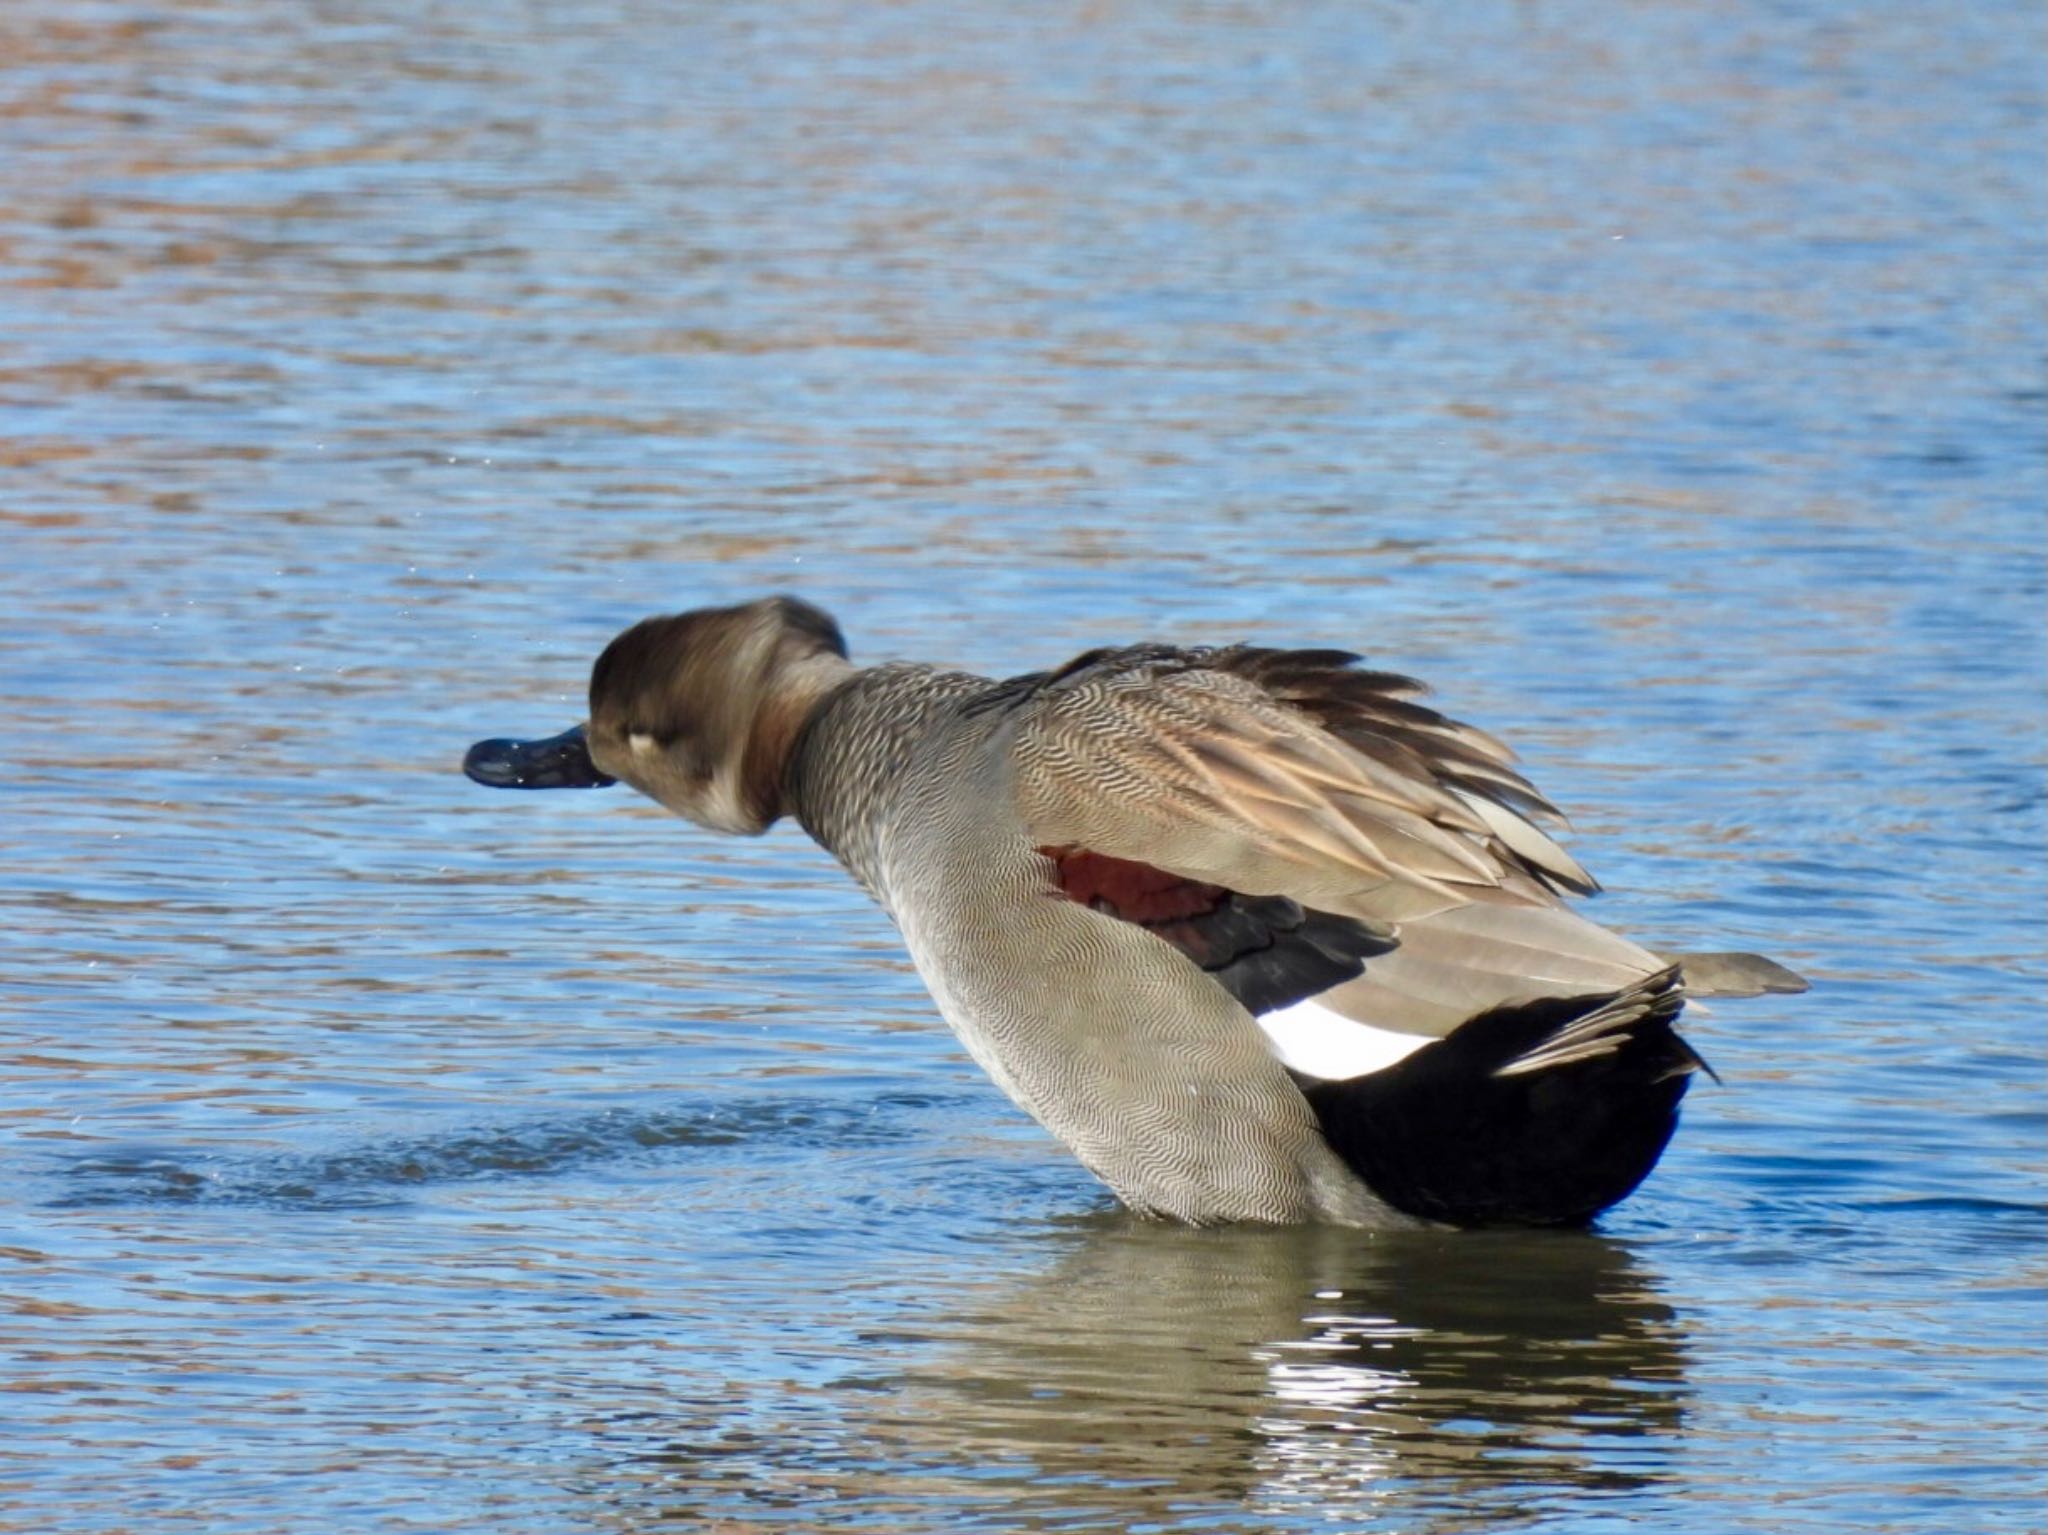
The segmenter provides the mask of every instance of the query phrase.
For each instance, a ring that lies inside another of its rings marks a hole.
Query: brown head
[[[793,597],[777,596],[730,608],[702,610],[644,620],[618,635],[598,658],[591,676],[586,734],[590,758],[600,772],[624,781],[683,817],[711,829],[738,834],[759,834],[783,814],[783,773],[798,732],[821,699],[853,672],[839,627],[823,610]]]
[[[819,608],[787,595],[731,607],[642,620],[614,638],[592,668],[587,722],[545,742],[488,740],[472,747],[464,766],[471,779],[496,787],[584,787],[622,780],[689,820],[713,830],[750,835],[762,832],[784,813],[782,776],[802,725],[824,697],[853,673],[838,625]]]

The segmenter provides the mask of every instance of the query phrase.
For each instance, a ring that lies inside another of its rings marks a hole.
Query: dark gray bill
[[[495,739],[478,742],[469,749],[463,761],[463,770],[471,780],[490,787],[532,789],[605,787],[617,781],[597,770],[589,754],[581,723],[554,737],[536,741]]]

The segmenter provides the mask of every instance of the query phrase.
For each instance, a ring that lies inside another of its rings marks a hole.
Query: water
[[[0,1526],[18,1531],[1321,1530],[2010,1531],[2043,1527],[2043,563],[2041,16],[2024,6],[755,6],[15,0],[0,13],[0,1074]],[[719,841],[621,794],[489,795],[455,771],[469,740],[568,725],[596,648],[643,613],[795,589],[837,612],[857,650],[1016,671],[1134,636],[1353,645],[1436,681],[1448,706],[1509,736],[1576,821],[1610,923],[1655,944],[1762,948],[1814,977],[1811,995],[1718,1006],[1690,1027],[1728,1085],[1702,1088],[1652,1182],[1591,1235],[1189,1231],[1136,1224],[990,1088],[943,1031],[885,923],[799,834]]]

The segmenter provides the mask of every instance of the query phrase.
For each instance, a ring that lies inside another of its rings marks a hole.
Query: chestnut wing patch
[[[1256,1017],[1292,1004],[1359,976],[1367,958],[1393,950],[1396,941],[1357,921],[1309,909],[1286,897],[1245,895],[1217,885],[1186,879],[1142,862],[1113,858],[1081,848],[1040,848],[1052,863],[1060,892],[1080,905],[1145,928],[1189,957]]]

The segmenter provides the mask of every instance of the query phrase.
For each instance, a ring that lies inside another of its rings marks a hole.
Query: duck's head
[[[783,812],[783,772],[798,733],[818,702],[852,672],[842,634],[828,614],[801,599],[781,595],[742,605],[646,619],[614,637],[592,668],[587,722],[542,741],[489,740],[471,747],[463,765],[469,777],[490,787],[595,787],[622,780],[690,821],[714,830],[749,835],[765,831]]]

